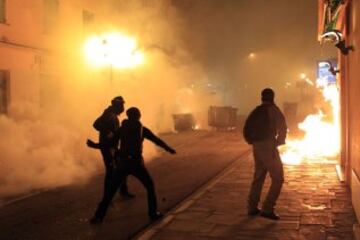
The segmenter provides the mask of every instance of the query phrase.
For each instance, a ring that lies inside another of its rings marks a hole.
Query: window
[[[4,0],[0,0],[0,23],[5,23],[6,21],[6,1]]]
[[[94,21],[95,16],[93,12],[87,10],[83,10],[83,15],[82,13],[83,19],[83,24],[84,26],[88,26],[92,24]]]
[[[9,98],[9,71],[4,70],[0,70],[0,114],[6,114],[8,110]]]
[[[44,0],[44,33],[52,33],[56,25],[58,17],[59,5],[59,1],[57,0]]]

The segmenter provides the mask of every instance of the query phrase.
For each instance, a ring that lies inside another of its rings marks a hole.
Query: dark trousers
[[[138,179],[146,189],[147,191],[148,211],[149,215],[156,213],[157,209],[157,203],[155,189],[153,181],[148,171],[143,163],[128,163],[124,164],[115,171],[111,181],[110,190],[105,192],[102,200],[99,204],[95,214],[97,218],[103,219],[105,216],[110,203],[120,185],[128,175],[132,175]]]
[[[115,169],[114,166],[114,154],[109,147],[105,149],[101,149],[101,153],[103,158],[105,169],[104,188],[104,193],[110,190],[111,185],[112,177],[114,174]],[[128,188],[126,179],[125,177],[123,181],[120,185],[119,188],[119,192],[123,194],[128,192]]]

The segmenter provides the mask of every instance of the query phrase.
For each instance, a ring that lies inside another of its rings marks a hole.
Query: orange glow
[[[136,40],[130,37],[123,35],[119,33],[107,33],[100,36],[94,36],[89,38],[86,42],[84,48],[85,55],[87,60],[91,65],[96,66],[107,66],[111,65],[112,67],[122,69],[127,68],[131,68],[143,63],[144,59],[144,54],[137,49],[137,44]]]
[[[251,59],[255,59],[256,58],[256,54],[255,53],[251,53],[247,56]]]
[[[318,160],[321,162],[332,160],[338,157],[340,152],[340,128],[339,89],[334,85],[321,86],[317,86],[321,89],[324,99],[330,103],[332,108],[332,116],[331,120],[325,121],[325,116],[323,112],[319,110],[317,114],[307,116],[305,120],[297,126],[306,133],[303,139],[288,140],[286,145],[280,148],[282,159],[285,164],[291,164],[295,165],[300,164],[304,161],[311,161]]]

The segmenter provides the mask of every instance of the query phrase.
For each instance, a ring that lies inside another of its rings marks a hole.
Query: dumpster
[[[238,123],[237,114],[237,108],[235,108],[228,106],[210,106],[208,112],[208,125],[218,130],[230,130],[235,129]]]
[[[175,130],[178,131],[184,131],[193,130],[195,127],[195,121],[193,116],[191,113],[187,113],[185,114],[173,114],[174,126]]]

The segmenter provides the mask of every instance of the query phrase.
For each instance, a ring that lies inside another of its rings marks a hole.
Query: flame
[[[305,132],[304,138],[300,139],[289,140],[286,145],[280,148],[282,160],[285,164],[297,165],[305,161],[311,161],[318,160],[324,162],[338,157],[340,152],[340,115],[339,94],[339,90],[336,85],[318,84],[317,86],[321,91],[325,100],[331,104],[332,113],[331,120],[327,120],[326,116],[320,109],[317,114],[307,116],[305,120],[297,126]]]
[[[100,36],[93,36],[88,39],[85,44],[84,49],[85,55],[88,61],[91,65],[98,66],[110,66],[121,69],[126,68],[131,68],[136,66],[140,64],[144,61],[144,57],[142,53],[137,48],[137,43],[135,39],[118,33],[106,33]]]

